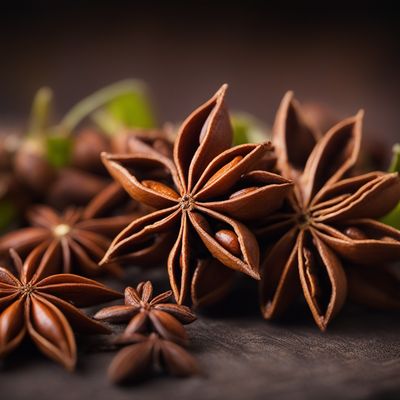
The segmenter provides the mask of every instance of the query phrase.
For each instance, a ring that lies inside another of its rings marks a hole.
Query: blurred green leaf
[[[140,80],[129,79],[117,82],[103,88],[93,93],[76,104],[64,117],[60,124],[63,132],[70,133],[87,117],[92,117],[96,123],[100,123],[104,121],[104,117],[99,122],[95,115],[100,111],[108,114],[107,118],[116,120],[112,124],[108,121],[105,131],[111,134],[114,133],[108,131],[108,126],[121,126],[145,128],[150,128],[156,125],[150,100],[148,98],[146,85]],[[98,125],[103,128],[101,124]]]
[[[388,225],[395,227],[396,229],[400,229],[400,201],[398,204],[391,212],[381,219],[382,222]],[[396,172],[400,173],[400,144],[395,144],[393,147],[393,155],[391,163],[389,168],[389,172]]]
[[[231,120],[234,134],[233,145],[238,145],[248,143],[261,143],[271,139],[267,128],[257,119],[253,116],[249,114],[241,112],[237,112],[231,114]]]
[[[388,225],[395,227],[396,229],[400,229],[400,203],[398,203],[398,204],[391,212],[381,219],[381,223],[382,222]]]
[[[151,104],[145,91],[140,91],[138,90],[118,96],[118,97],[110,101],[106,108],[115,120],[121,123],[124,127],[133,128],[142,128],[147,129],[154,128],[156,125],[155,118]]]
[[[46,87],[41,87],[36,93],[32,104],[28,134],[32,137],[41,138],[45,137],[47,131],[49,127],[50,117],[52,109],[53,103],[53,93],[51,89]]]
[[[17,214],[17,212],[11,201],[7,200],[1,200],[0,203],[0,232],[7,228],[15,218]]]
[[[46,142],[47,159],[51,165],[57,168],[60,168],[68,165],[70,161],[72,153],[72,144],[73,142],[71,138],[63,135],[58,135],[54,134],[47,137]]]

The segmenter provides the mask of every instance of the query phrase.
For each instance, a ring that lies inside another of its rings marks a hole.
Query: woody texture
[[[305,121],[299,103],[290,91],[284,97],[277,113],[273,134],[273,139],[277,155],[277,166],[284,178],[293,180],[295,187],[282,208],[259,224],[257,233],[267,251],[263,264],[263,276],[261,286],[261,303],[263,315],[267,320],[280,316],[299,294],[303,296],[319,329],[324,330],[335,315],[339,312],[348,296],[364,304],[382,308],[400,308],[400,290],[399,280],[385,265],[400,259],[400,231],[377,221],[381,217],[394,208],[400,199],[400,180],[397,173],[370,172],[362,175],[352,176],[351,171],[358,159],[361,141],[363,112],[340,122],[323,135],[310,128]]]
[[[144,151],[126,155],[102,154],[103,161],[109,172],[134,199],[154,208],[154,212],[134,221],[114,239],[102,262],[130,262],[138,260],[138,254],[166,253],[170,284],[175,298],[179,304],[190,301],[199,292],[205,299],[211,290],[217,292],[219,287],[208,288],[209,268],[215,268],[216,281],[223,283],[226,279],[218,280],[218,273],[225,266],[232,272],[236,270],[259,280],[259,247],[255,236],[247,226],[248,222],[269,215],[281,206],[292,185],[289,180],[276,174],[257,168],[273,149],[270,143],[248,144],[232,147],[232,130],[225,102],[226,84],[212,98],[188,116],[180,128],[174,146],[172,160],[162,155]],[[141,262],[146,264],[146,257],[142,257]],[[212,260],[218,260],[217,267]]]
[[[69,273],[76,272],[88,276],[96,276],[105,271],[118,276],[123,272],[117,264],[108,263],[102,269],[98,264],[108,248],[114,235],[136,217],[142,216],[146,213],[137,202],[130,202],[127,210],[125,203],[127,203],[122,189],[119,184],[113,182],[92,199],[85,208],[69,207],[61,212],[46,205],[32,205],[27,212],[27,219],[30,226],[19,229],[0,236],[0,257],[6,258],[11,247],[23,257],[35,248],[42,245],[55,246],[58,251],[53,254],[62,254],[62,258],[59,264],[59,272]],[[121,203],[126,207],[114,216],[109,210],[121,208]]]
[[[75,368],[77,357],[76,341],[74,332],[89,334],[105,334],[110,333],[109,329],[86,315],[77,307],[88,307],[119,298],[121,295],[98,282],[72,274],[53,274],[57,268],[54,252],[57,252],[57,247],[54,243],[45,251],[46,244],[37,247],[23,262],[15,251],[10,250],[16,271],[16,275],[0,266],[0,358],[4,358],[18,347],[26,336],[30,338],[40,351],[50,358],[63,365],[66,369],[71,370]]]
[[[100,321],[112,323],[128,323],[124,333],[128,335],[135,333],[147,333],[152,331],[156,332],[161,336],[172,341],[185,343],[188,340],[186,332],[182,324],[188,324],[195,321],[196,317],[189,308],[183,305],[174,304],[169,301],[172,295],[172,291],[165,292],[153,297],[153,287],[150,281],[142,282],[135,288],[129,287],[125,288],[124,304],[107,307],[99,311],[94,318]]]

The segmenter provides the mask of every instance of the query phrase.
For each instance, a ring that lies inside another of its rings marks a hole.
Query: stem
[[[109,113],[105,111],[100,109],[100,110],[94,112],[91,117],[95,124],[100,127],[102,131],[106,134],[110,136],[115,132],[119,131],[122,127],[122,125]]]
[[[66,114],[61,122],[61,126],[64,131],[68,133],[73,131],[80,122],[86,117],[100,107],[107,103],[114,98],[126,93],[134,91],[140,91],[144,92],[146,88],[143,82],[136,80],[128,79],[110,85],[97,91],[79,102]]]
[[[44,138],[49,125],[49,119],[51,111],[51,107],[53,100],[53,93],[51,89],[46,87],[43,87],[38,90],[34,98],[32,106],[28,134],[33,137],[40,138]]]

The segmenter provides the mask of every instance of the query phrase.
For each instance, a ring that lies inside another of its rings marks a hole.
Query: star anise
[[[188,307],[167,302],[172,295],[172,291],[168,291],[160,294],[153,298],[153,287],[150,281],[139,283],[136,289],[131,287],[125,288],[125,304],[108,307],[101,310],[94,316],[95,319],[113,323],[124,323],[129,322],[125,330],[125,334],[129,334],[143,332],[155,331],[163,338],[177,342],[183,342],[187,341],[187,334],[182,324],[188,324],[196,320],[196,316],[191,311]]]
[[[321,330],[325,329],[332,318],[341,308],[346,298],[347,288],[346,268],[352,263],[361,265],[374,264],[379,275],[382,263],[398,260],[400,256],[400,232],[375,220],[391,210],[400,199],[400,181],[397,173],[372,172],[361,176],[345,177],[358,159],[361,137],[362,112],[337,124],[319,139],[304,121],[299,104],[290,92],[284,97],[277,114],[274,129],[274,137],[277,155],[277,165],[284,177],[294,180],[295,188],[287,203],[280,211],[264,220],[263,226],[257,233],[270,244],[272,238],[279,238],[266,257],[262,283],[262,311],[266,319],[274,318],[284,310],[301,288],[315,321]]]
[[[120,294],[95,281],[72,274],[61,274],[51,275],[56,269],[54,254],[56,250],[56,244],[52,242],[46,250],[47,244],[43,244],[34,249],[23,263],[15,251],[11,250],[15,268],[19,273],[18,277],[0,266],[0,358],[4,357],[17,348],[27,334],[40,350],[46,355],[70,370],[74,369],[76,362],[76,344],[73,330],[83,333],[110,333],[107,328],[87,316],[76,307],[92,306],[121,297]]]
[[[137,151],[141,152],[145,149],[147,151],[154,151],[168,158],[172,158],[173,152],[173,141],[176,139],[171,126],[166,123],[162,130],[149,130],[139,129],[126,131],[112,137],[111,146],[111,152],[119,154],[123,154]]]
[[[168,374],[180,377],[186,377],[200,373],[197,361],[183,348],[177,344],[169,340],[164,339],[154,333],[149,336],[137,334],[124,335],[119,338],[117,343],[122,345],[131,344],[119,351],[110,364],[108,371],[108,378],[114,383],[124,383],[130,380],[135,381],[143,379],[155,372],[165,370]]]
[[[254,278],[259,279],[259,247],[254,235],[243,222],[268,215],[279,207],[292,186],[288,180],[270,172],[256,170],[257,165],[272,148],[270,144],[247,144],[230,148],[232,141],[232,131],[224,100],[227,86],[223,86],[213,97],[189,116],[181,127],[174,145],[173,160],[146,152],[127,155],[117,155],[103,154],[104,163],[111,174],[133,198],[158,210],[133,222],[115,238],[102,262],[128,260],[136,254],[154,245],[154,241],[161,236],[165,238],[165,248],[169,250],[168,267],[170,282],[176,301],[180,304],[186,301],[189,287],[199,259],[213,257],[229,268],[245,273]],[[160,176],[160,172],[164,172],[164,179],[153,180],[149,176]]]
[[[41,244],[55,245],[62,254],[61,272],[69,273],[74,270],[86,275],[93,276],[97,275],[104,270],[117,275],[121,273],[120,267],[114,263],[106,264],[103,269],[98,266],[98,262],[102,259],[111,242],[112,237],[135,218],[144,215],[145,211],[136,203],[130,202],[136,209],[125,210],[119,215],[103,217],[105,209],[118,206],[124,198],[125,194],[121,187],[116,183],[112,183],[89,203],[85,209],[69,208],[63,213],[44,205],[32,206],[27,213],[27,218],[31,226],[14,231],[0,237],[0,256],[6,256],[10,248],[14,248],[20,255],[27,255],[32,249]]]

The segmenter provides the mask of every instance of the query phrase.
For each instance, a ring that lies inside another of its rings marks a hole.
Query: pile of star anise
[[[74,332],[105,333],[115,330],[103,322],[128,322],[125,332],[112,340],[115,345],[130,344],[118,353],[109,368],[110,379],[115,382],[146,376],[151,372],[164,370],[174,375],[187,376],[198,372],[196,361],[181,347],[189,341],[182,325],[196,319],[189,307],[209,308],[228,294],[242,273],[259,281],[262,316],[271,320],[288,311],[292,304],[304,298],[318,327],[323,331],[348,300],[376,308],[400,310],[400,283],[396,265],[400,260],[400,194],[399,161],[396,156],[390,172],[366,171],[365,152],[360,162],[363,111],[336,123],[325,118],[300,105],[291,92],[287,93],[280,104],[272,131],[272,143],[265,139],[253,144],[252,127],[233,126],[225,102],[226,84],[209,100],[191,113],[179,127],[169,124],[161,128],[155,126],[147,101],[137,83],[128,81],[106,88],[81,102],[56,125],[49,122],[51,94],[48,89],[40,90],[34,102],[30,126],[26,135],[0,135],[0,229],[4,231],[0,243],[0,358],[10,354],[26,336],[45,354],[72,370],[76,362],[76,346]],[[99,304],[123,296],[97,281],[108,275],[117,285],[127,268],[151,268],[166,267],[171,290],[153,298],[150,281],[125,290],[125,304],[105,308],[91,318],[78,309]],[[176,304],[166,302],[173,294]]]

